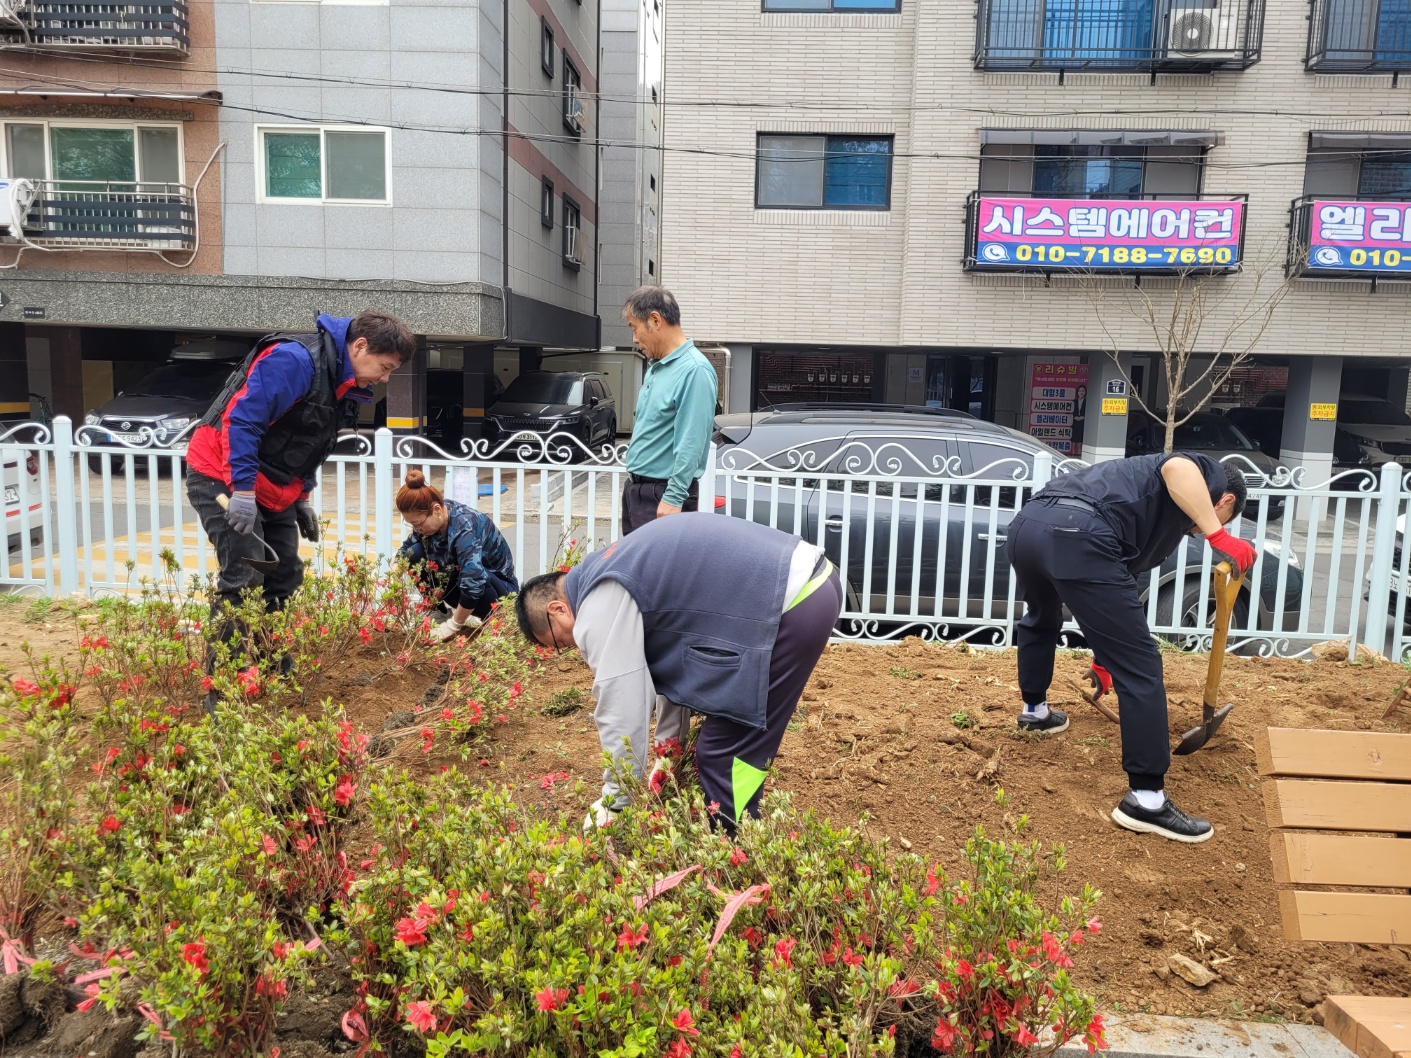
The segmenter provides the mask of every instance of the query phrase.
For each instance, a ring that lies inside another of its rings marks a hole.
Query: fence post
[[[59,561],[59,597],[79,592],[77,532],[79,513],[76,506],[74,479],[74,444],[72,419],[61,415],[52,421],[56,494],[55,522],[57,530],[57,545]]]
[[[716,442],[712,441],[709,447],[705,469],[699,481],[698,493],[699,493],[698,509],[703,512],[714,513],[715,509],[715,484],[717,449]]]
[[[1035,455],[1033,466],[1033,487],[1035,492],[1042,488],[1051,480],[1054,466],[1054,459],[1051,451],[1046,448]]]
[[[1397,521],[1401,494],[1401,468],[1399,464],[1389,462],[1382,465],[1381,470],[1374,545],[1371,564],[1365,630],[1363,641],[1374,652],[1383,653],[1386,645],[1385,634],[1391,619],[1388,615]],[[1355,648],[1352,652],[1355,661]]]
[[[373,447],[374,461],[375,529],[374,542],[377,559],[383,565],[390,563],[393,553],[393,448],[394,436],[388,427],[375,430]]]

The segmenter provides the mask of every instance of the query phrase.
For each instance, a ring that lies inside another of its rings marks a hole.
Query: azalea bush
[[[70,917],[102,977],[87,982],[92,999],[116,1007],[122,978],[133,977],[149,1035],[174,1040],[182,1050],[220,1055],[260,1053],[291,985],[301,982],[333,903],[353,882],[344,844],[367,759],[366,739],[334,716],[242,717],[224,709],[215,717],[174,724],[154,723],[135,710],[125,726],[109,723],[119,740],[100,751],[88,789],[87,825],[76,825],[54,852],[61,867],[52,897]]]
[[[0,685],[0,811],[0,944],[7,966],[31,945],[34,920],[44,904],[53,846],[63,840],[72,815],[72,777],[77,758],[76,737],[73,724],[78,677],[68,672],[61,663],[30,658],[30,673]]]
[[[1089,890],[1044,911],[1035,890],[1063,865],[1034,846],[991,841],[979,831],[966,848],[967,871],[953,879],[914,856],[889,857],[883,845],[793,809],[785,793],[770,796],[762,821],[745,823],[733,845],[713,831],[699,798],[651,796],[604,829],[582,835],[576,818],[535,819],[501,791],[485,790],[453,772],[423,785],[397,780],[374,787],[368,807],[377,844],[371,867],[351,888],[338,941],[350,958],[360,1000],[343,1021],[349,1036],[367,1047],[386,1046],[405,1033],[425,1039],[428,1054],[741,1056],[745,1054],[1016,1053],[1051,1028],[1055,1043],[1082,1035],[1092,1050],[1104,1044],[1093,1000],[1074,987],[1066,972],[1073,950],[1101,926],[1090,914],[1097,895]]]

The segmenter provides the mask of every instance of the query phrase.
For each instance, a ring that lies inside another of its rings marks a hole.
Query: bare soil
[[[1035,738],[1015,731],[1018,702],[1014,654],[908,641],[890,646],[831,646],[810,681],[769,782],[794,792],[797,804],[953,867],[977,823],[999,835],[1021,815],[1029,817],[1028,837],[1066,846],[1070,890],[1089,882],[1102,891],[1102,932],[1084,948],[1074,976],[1114,1012],[1317,1021],[1325,994],[1411,995],[1411,950],[1400,948],[1287,942],[1281,927],[1253,739],[1267,725],[1393,731],[1411,727],[1411,710],[1382,718],[1407,670],[1384,662],[1350,663],[1335,650],[1316,660],[1227,658],[1221,697],[1237,706],[1214,740],[1194,756],[1174,758],[1167,787],[1179,805],[1214,822],[1217,835],[1204,845],[1188,846],[1120,830],[1108,816],[1125,789],[1117,728],[1079,697],[1087,656],[1060,652],[1050,702],[1070,712],[1071,728],[1059,737]],[[526,683],[524,701],[472,747],[468,771],[517,788],[524,803],[577,812],[598,793],[600,750],[592,720],[591,673],[574,654],[545,660]],[[439,708],[435,671],[399,670],[371,651],[312,691],[344,703],[351,720],[370,733],[417,726],[419,709]],[[42,653],[77,655],[77,632],[72,615],[36,620],[19,604],[0,607],[0,669],[24,672],[23,641]],[[1174,733],[1197,723],[1206,669],[1205,657],[1167,653],[1165,663]],[[389,746],[383,765],[425,774],[461,761],[461,748],[438,742],[427,752],[415,733]],[[1170,954],[1182,954],[1218,972],[1215,982],[1197,989],[1166,969]],[[576,687],[584,707],[563,717],[540,712]],[[997,786],[1009,796],[1004,808],[995,804]],[[570,781],[544,782],[563,772]]]

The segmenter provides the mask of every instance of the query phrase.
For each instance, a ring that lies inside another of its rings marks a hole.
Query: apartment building
[[[536,365],[542,349],[589,350],[601,345],[597,305],[597,147],[598,9],[594,0],[483,0],[479,2],[166,0],[131,8],[93,7],[82,25],[62,23],[85,6],[21,0],[0,23],[10,49],[0,63],[0,120],[6,124],[0,178],[9,178],[10,207],[0,214],[0,290],[0,356],[28,361],[27,390],[51,395],[56,410],[77,417],[184,341],[308,329],[316,313],[350,314],[369,306],[399,314],[425,342],[425,354],[394,378],[376,419],[405,432],[423,432],[435,418],[441,440],[456,440],[494,398],[495,357]],[[0,409],[25,397],[0,389]]]
[[[725,343],[732,353],[732,411],[791,401],[882,401],[958,408],[1036,434],[1064,453],[1102,459],[1123,454],[1138,394],[1153,408],[1165,402],[1160,338],[1129,306],[1142,291],[1163,305],[1214,292],[1196,348],[1217,354],[1250,306],[1268,307],[1251,362],[1213,395],[1215,407],[1283,403],[1282,459],[1316,473],[1330,470],[1340,393],[1374,394],[1406,407],[1407,360],[1402,336],[1410,320],[1411,183],[1411,8],[1395,0],[870,0],[724,0],[673,8],[669,21],[662,281],[678,294],[697,340]],[[1373,446],[1359,454],[1369,461],[1410,454]]]

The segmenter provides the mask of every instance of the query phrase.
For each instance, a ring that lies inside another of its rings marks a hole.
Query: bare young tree
[[[1286,275],[1283,248],[1245,259],[1241,273],[1213,276],[1195,266],[1175,273],[1174,284],[1088,272],[1083,273],[1082,285],[1104,335],[1105,349],[1128,384],[1129,393],[1150,417],[1165,424],[1164,452],[1173,451],[1175,430],[1204,406],[1237,368],[1249,361],[1268,328],[1279,304],[1292,288],[1294,279]],[[1119,356],[1144,346],[1160,353],[1167,397],[1165,409],[1152,409],[1135,388]],[[1192,371],[1193,361],[1209,359],[1209,363]],[[1132,320],[1141,338],[1133,338]]]

